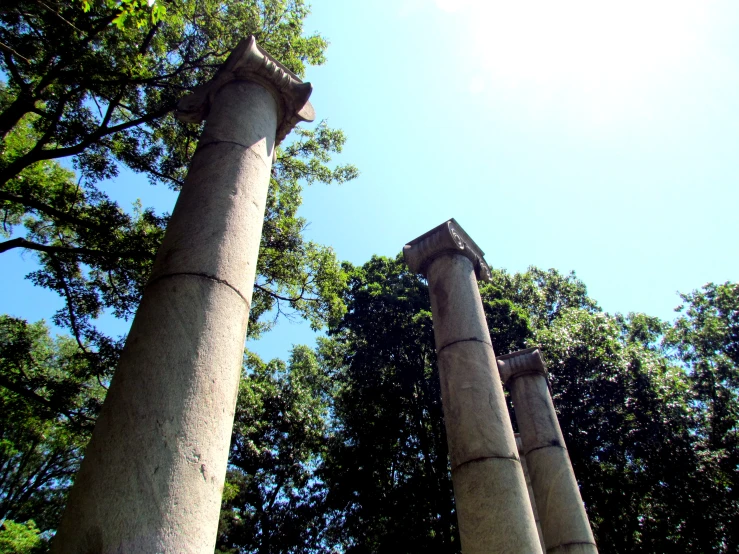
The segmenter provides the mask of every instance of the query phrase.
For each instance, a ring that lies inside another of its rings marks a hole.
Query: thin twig
[[[39,0],[35,2],[48,10],[63,22],[65,23],[81,34],[85,34],[72,23],[65,18],[58,12],[44,3]]]
[[[31,63],[29,59],[26,58],[20,54],[15,50],[9,46],[1,42],[0,43],[0,50],[1,50],[12,55],[16,58],[22,61],[27,64]]]

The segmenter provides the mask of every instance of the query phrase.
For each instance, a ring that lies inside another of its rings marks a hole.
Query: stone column
[[[52,546],[57,553],[207,553],[214,549],[243,354],[243,350],[275,145],[300,121],[312,121],[314,114],[308,99],[313,89],[261,50],[252,37],[241,42],[212,79],[180,102],[177,115],[188,122],[207,120],[187,178],[177,202],[90,443]]]
[[[522,466],[527,487],[528,497],[530,502],[536,525],[538,535],[542,550],[546,552],[546,549],[535,499],[531,480],[526,461],[523,448],[523,444],[519,433],[514,433],[517,449]]]
[[[490,275],[481,250],[452,218],[404,246],[404,258],[411,270],[423,274],[428,279],[445,420],[451,463],[453,483],[462,550],[465,554],[498,552],[528,554],[542,552],[522,470],[477,284],[477,279],[490,280]]]
[[[547,554],[571,553],[596,554],[597,549],[558,422],[548,385],[546,369],[538,349],[531,348],[497,358],[501,377],[511,392],[514,409],[538,511]]]

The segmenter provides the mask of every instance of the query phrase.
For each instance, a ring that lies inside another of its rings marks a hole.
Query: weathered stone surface
[[[189,172],[186,185],[180,193],[151,277],[152,281],[169,274],[186,273],[199,274],[225,281],[246,298],[251,298],[268,188],[274,144],[273,134],[276,123],[276,106],[271,94],[258,84],[234,81],[222,87],[218,95],[218,109],[213,111],[203,134],[209,142],[199,145]]]
[[[546,551],[546,554],[592,554],[597,551],[592,543],[570,543],[568,544],[564,544]]]
[[[477,278],[484,281],[490,281],[490,271],[484,259],[484,253],[453,218],[406,244],[403,251],[405,261],[411,270],[425,275],[430,264],[435,258],[443,254],[461,255],[467,258],[473,263]]]
[[[138,553],[169,552],[199,553],[213,551],[231,430],[223,421],[232,422],[248,315],[243,299],[231,288],[219,282],[190,275],[176,275],[149,285],[131,330],[120,364],[97,424],[64,516],[67,527],[60,530],[64,545],[58,552],[134,552]]]
[[[530,477],[547,552],[597,552],[596,546],[559,425],[546,378],[546,369],[538,349],[533,348],[502,356],[497,360],[501,375],[510,390],[526,461]]]
[[[428,268],[427,275],[432,303],[432,313],[435,339],[438,352],[455,343],[475,341],[492,346],[476,281],[473,264],[467,257],[447,253],[437,256]],[[491,367],[495,370],[495,363]]]
[[[178,104],[176,115],[180,120],[196,123],[209,118],[211,110],[217,102],[216,97],[223,86],[234,81],[246,81],[260,84],[273,95],[277,104],[278,127],[275,134],[277,143],[281,142],[298,122],[305,121],[313,121],[315,117],[314,109],[308,100],[312,92],[311,83],[303,83],[298,77],[259,46],[254,35],[240,42],[211,80],[197,88],[194,92],[182,98]]]
[[[425,274],[428,279],[441,384],[444,413],[452,467],[452,474],[462,549],[464,553],[500,552],[528,554],[542,552],[499,376],[475,276],[485,279],[487,267],[479,249],[453,219],[406,245],[404,255],[410,268]]]
[[[502,388],[498,385],[500,380],[491,369],[495,363],[494,351],[490,345],[474,342],[452,344],[440,351],[438,358],[445,421],[452,469],[471,460],[491,457],[518,458],[515,442]]]
[[[540,553],[541,549],[530,505],[525,495],[526,486],[518,459],[504,458],[486,458],[459,466],[452,471],[453,484],[462,550],[465,554],[513,553],[528,554]]]
[[[205,553],[214,549],[244,344],[277,129],[288,130],[299,120],[312,116],[307,97],[311,91],[249,41],[239,46],[213,80],[180,105],[192,121],[208,115],[204,133],[171,219],[123,353],[52,547],[54,552],[63,554],[154,553]]]
[[[523,449],[523,443],[520,437],[520,434],[515,434],[517,450],[522,467],[528,492],[528,495],[537,529],[538,534],[541,546],[543,551],[546,551],[546,549],[539,516],[534,494],[531,479]]]
[[[558,447],[549,447],[529,451],[525,454],[535,496],[547,551],[573,544],[590,545],[590,553],[597,552],[594,540],[566,449]]]

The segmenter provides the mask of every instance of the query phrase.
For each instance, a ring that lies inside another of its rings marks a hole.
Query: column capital
[[[312,90],[312,85],[301,81],[298,77],[258,45],[253,35],[239,43],[216,73],[211,80],[199,86],[191,93],[185,96],[178,102],[175,114],[177,118],[184,122],[197,123],[207,118],[214,99],[221,87],[233,81],[252,81],[264,86],[274,97],[278,106],[278,125],[276,135],[276,143],[281,142],[300,121],[314,121],[315,112],[309,100]]]
[[[452,218],[406,244],[403,250],[405,262],[412,271],[425,275],[431,262],[438,257],[444,254],[458,254],[471,260],[474,266],[477,280],[487,281],[491,280],[490,270],[484,259],[484,253],[455,220]]]
[[[497,357],[497,364],[501,378],[506,385],[516,378],[524,375],[539,374],[545,377],[547,376],[547,370],[538,347],[533,347]]]

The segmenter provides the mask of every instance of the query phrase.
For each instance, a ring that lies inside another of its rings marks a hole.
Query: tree
[[[0,554],[34,554],[42,552],[43,545],[43,541],[39,535],[39,531],[32,520],[24,524],[20,524],[16,523],[11,520],[5,520],[0,528]]]
[[[325,490],[314,471],[325,451],[328,431],[328,414],[332,384],[328,376],[319,365],[312,349],[301,346],[293,348],[288,365],[278,359],[266,364],[253,354],[248,354],[245,359],[244,377],[241,383],[217,544],[218,552],[254,552],[263,553],[324,551],[324,529],[326,525],[323,504]]]
[[[29,276],[36,285],[58,291],[65,306],[53,316],[53,323],[70,331],[73,339],[50,340],[42,328],[6,318],[4,346],[9,353],[3,360],[0,394],[7,409],[3,466],[13,480],[26,483],[26,501],[8,508],[6,515],[22,522],[32,515],[42,530],[53,529],[67,488],[123,343],[97,330],[94,319],[105,310],[126,319],[135,312],[169,217],[139,203],[128,212],[100,190],[100,184],[126,167],[147,176],[152,185],[181,187],[201,126],[181,124],[171,115],[178,99],[209,78],[239,40],[253,33],[261,45],[301,77],[307,64],[323,64],[326,41],[318,35],[303,36],[302,22],[308,11],[302,0],[157,1],[153,8],[143,1],[23,2],[12,0],[0,6],[0,207],[3,221],[0,253],[21,247],[36,252],[41,266]],[[268,197],[249,328],[253,337],[274,324],[263,316],[268,312],[306,317],[316,329],[344,310],[338,293],[346,279],[331,249],[303,240],[306,221],[297,215],[304,184],[345,182],[358,174],[352,166],[330,167],[331,154],[342,151],[344,134],[323,124],[298,130],[277,150]],[[24,474],[33,464],[44,465],[54,475],[44,482]],[[18,495],[2,497],[6,504]],[[40,356],[41,351],[58,354]]]
[[[601,552],[717,552],[715,509],[716,490],[711,475],[711,456],[703,450],[695,434],[696,416],[687,396],[688,384],[682,368],[668,361],[658,347],[664,326],[659,320],[639,314],[621,317],[578,309],[568,309],[547,328],[536,334],[548,364],[555,406],[582,494]]]
[[[54,317],[55,323],[68,329],[106,378],[121,345],[99,333],[91,321],[105,309],[127,319],[135,311],[169,216],[138,206],[129,214],[98,188],[99,183],[118,174],[120,165],[147,175],[151,183],[180,188],[201,127],[179,123],[171,113],[178,99],[211,76],[239,40],[253,33],[264,47],[299,76],[304,74],[306,64],[322,64],[326,42],[318,35],[302,36],[302,22],[308,11],[301,0],[160,2],[155,22],[138,16],[143,8],[140,2],[5,2],[0,10],[0,66],[7,80],[0,90],[0,201],[4,216],[3,232],[9,237],[22,223],[26,234],[0,243],[0,252],[22,247],[38,252],[41,268],[30,276],[36,284],[59,292],[66,304]],[[330,154],[341,150],[345,135],[322,124],[313,129],[302,129],[278,153],[271,181],[249,331],[254,335],[270,326],[259,318],[276,307],[280,313],[298,313],[316,326],[342,311],[337,292],[344,280],[332,250],[303,240],[305,221],[296,215],[303,183],[347,181],[357,174],[352,166],[329,168]],[[62,159],[70,160],[75,174],[59,165]]]
[[[437,368],[428,290],[425,281],[408,270],[400,256],[394,259],[375,257],[361,267],[346,266],[350,278],[345,300],[348,311],[339,323],[331,327],[332,340],[322,346],[324,358],[335,372],[339,387],[334,406],[335,430],[320,474],[328,489],[328,506],[336,512],[331,533],[350,552],[408,551],[458,552],[459,547]],[[531,333],[527,316],[502,294],[502,289],[493,284],[483,288],[483,302],[491,333],[497,344],[508,351],[523,347],[525,338]]]
[[[703,449],[712,456],[712,468],[716,473],[714,480],[721,492],[714,495],[714,515],[716,538],[722,546],[720,551],[733,552],[739,549],[739,423],[739,284],[727,282],[722,284],[709,283],[701,289],[681,296],[683,304],[677,308],[679,316],[665,338],[665,345],[687,368],[692,403],[698,410],[702,421],[695,431],[702,441]]]
[[[534,344],[540,347],[549,367],[554,403],[601,552],[727,552],[726,479],[716,468],[716,454],[701,437],[703,422],[689,389],[691,382],[681,366],[665,354],[661,341],[668,326],[645,314],[612,315],[604,314],[575,275],[531,268],[521,275],[492,270],[492,282],[480,288],[493,344],[500,355]],[[320,475],[328,487],[327,504],[334,512],[330,532],[348,551],[373,552],[389,550],[454,552],[459,549],[448,465],[426,282],[407,271],[401,259],[374,258],[359,269],[347,266],[350,278],[345,300],[349,310],[339,323],[330,328],[331,340],[321,348],[339,384],[333,413],[335,428]]]
[[[341,322],[330,330],[333,339],[322,346],[323,357],[336,375],[338,388],[333,411],[335,428],[325,460],[319,472],[328,489],[327,507],[335,513],[330,535],[349,552],[403,551],[458,551],[458,545],[440,398],[440,388],[436,371],[429,299],[423,283],[407,269],[401,259],[374,257],[359,269],[346,265],[350,278],[345,300],[349,309]]]
[[[0,406],[3,416],[0,426],[0,520],[23,522],[34,521],[42,531],[54,529],[60,516],[67,490],[76,471],[105,389],[90,371],[90,364],[75,342],[67,337],[50,338],[46,326],[41,322],[34,324],[6,316],[0,316]],[[16,531],[21,528],[7,527],[7,532]]]

